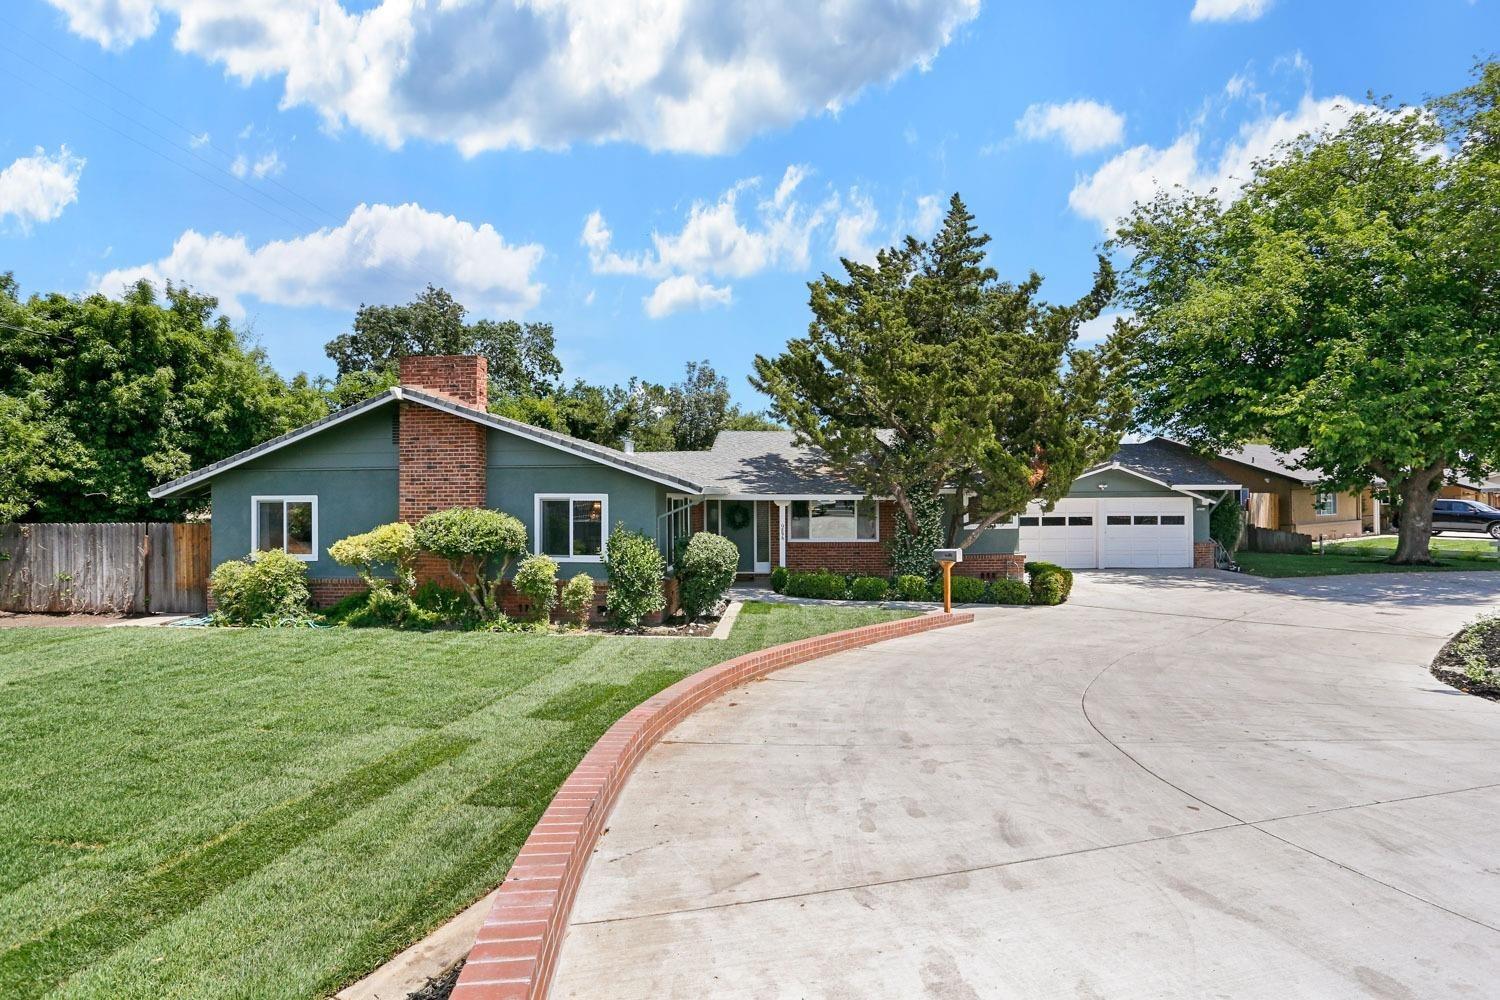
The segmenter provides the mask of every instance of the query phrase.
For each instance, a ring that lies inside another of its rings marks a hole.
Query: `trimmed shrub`
[[[997,577],[989,583],[984,600],[989,603],[1005,605],[1025,605],[1031,603],[1031,589],[1025,581]]]
[[[353,569],[372,590],[385,586],[387,581],[375,575],[376,567],[390,566],[394,573],[397,589],[409,594],[415,587],[413,565],[419,551],[414,528],[409,524],[397,522],[379,526],[369,531],[338,540],[329,547],[328,554],[335,562]]]
[[[412,601],[418,611],[424,613],[437,623],[467,625],[473,624],[476,620],[475,609],[464,592],[429,580],[419,586],[413,594]]]
[[[520,564],[512,580],[512,585],[521,597],[531,602],[534,622],[548,622],[557,600],[558,564],[550,557],[544,554],[527,556]]]
[[[850,592],[853,600],[878,602],[886,600],[890,587],[889,582],[883,578],[873,577],[857,577],[850,586]]]
[[[708,532],[699,532],[691,536],[678,564],[679,600],[688,620],[692,621],[713,610],[718,604],[734,580],[739,560],[738,550],[734,543],[720,535]]]
[[[928,579],[924,576],[913,574],[906,574],[897,576],[895,587],[895,596],[897,600],[920,602],[930,600]]]
[[[1243,511],[1237,498],[1231,497],[1225,499],[1212,510],[1210,517],[1210,537],[1222,546],[1225,551],[1232,554],[1237,549],[1242,529]]]
[[[569,579],[562,589],[561,604],[564,614],[580,627],[586,623],[595,597],[595,586],[593,577],[586,573],[581,572]]]
[[[887,546],[894,572],[898,575],[915,575],[928,576],[933,569],[932,550],[944,544],[945,502],[936,487],[912,487],[908,492],[908,499],[919,527],[918,533],[914,535],[908,531],[905,518],[897,511],[895,529]]]
[[[952,575],[950,589],[951,600],[955,603],[977,603],[983,601],[986,589],[985,581],[970,576]],[[932,600],[942,601],[943,587],[941,576],[931,586]]]
[[[1074,576],[1071,571],[1055,564],[1044,562],[1028,562],[1025,567],[1029,576],[1032,599],[1031,603],[1037,605],[1056,605],[1064,602],[1070,594]]]
[[[629,529],[621,522],[609,535],[605,563],[608,572],[607,617],[616,628],[638,630],[645,617],[664,610],[665,604],[662,583],[665,566],[656,544],[646,535]]]
[[[233,560],[221,564],[211,574],[210,587],[216,601],[215,622],[222,624],[266,626],[303,622],[310,617],[308,609],[309,595],[305,563],[279,550],[253,553],[247,560]]]
[[[789,571],[783,566],[778,566],[773,568],[770,574],[770,584],[774,592],[779,594],[784,593],[786,586]]]
[[[451,575],[463,588],[481,617],[490,618],[498,613],[498,583],[504,576],[512,560],[524,554],[527,549],[527,534],[524,525],[511,515],[483,508],[453,508],[428,514],[415,526],[415,540],[420,549],[447,559]]]
[[[785,592],[789,596],[814,599],[835,600],[845,599],[847,595],[847,584],[844,576],[824,569],[816,572],[793,572],[788,575]]]

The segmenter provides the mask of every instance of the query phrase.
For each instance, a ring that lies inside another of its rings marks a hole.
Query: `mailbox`
[[[934,560],[938,562],[945,562],[958,563],[963,561],[963,550],[960,548],[941,548],[934,550],[933,555]]]

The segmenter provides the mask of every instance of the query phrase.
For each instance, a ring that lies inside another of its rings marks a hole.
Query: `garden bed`
[[[1500,614],[1490,614],[1465,627],[1445,645],[1431,665],[1431,671],[1438,679],[1468,693],[1493,700],[1500,700]]]

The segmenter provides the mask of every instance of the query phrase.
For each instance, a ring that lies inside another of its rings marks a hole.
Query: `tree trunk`
[[[1433,503],[1444,464],[1439,463],[1436,473],[1430,469],[1414,471],[1404,483],[1392,483],[1401,499],[1401,505],[1397,548],[1390,561],[1395,564],[1419,564],[1432,562],[1430,551],[1431,530],[1433,519]]]

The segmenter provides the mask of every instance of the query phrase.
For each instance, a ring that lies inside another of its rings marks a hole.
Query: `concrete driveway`
[[[1500,606],[1500,574],[1406,574],[1259,582],[1223,573],[1081,573],[1069,606],[986,610],[974,625],[899,640],[788,669],[707,706],[646,757],[625,791],[582,885],[551,996],[567,998],[1170,997],[1496,997],[1500,986],[1500,705],[1457,693],[1431,678],[1425,667],[1448,635],[1483,609]]]

